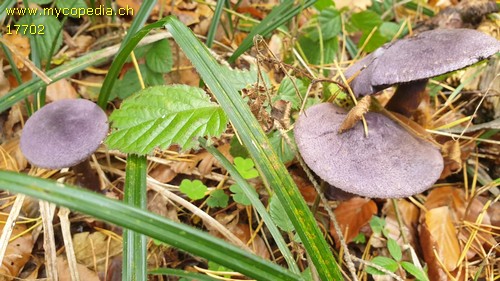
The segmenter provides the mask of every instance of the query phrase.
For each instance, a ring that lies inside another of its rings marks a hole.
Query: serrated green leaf
[[[424,271],[413,264],[409,262],[403,261],[402,263],[401,261],[401,266],[409,273],[414,276],[417,280],[422,281],[429,281],[429,279]]]
[[[284,100],[290,102],[293,109],[298,109],[301,105],[301,101],[298,95],[304,97],[307,91],[308,83],[306,83],[300,79],[293,78],[299,92],[297,92],[292,82],[291,78],[287,77],[283,79],[278,89],[278,94],[271,100],[274,102],[278,100]]]
[[[325,64],[332,63],[334,57],[337,52],[338,48],[338,38],[334,37],[330,39],[323,42],[323,63],[321,60],[321,54],[319,50],[319,43],[304,36],[299,38],[299,43],[309,63],[313,64],[318,65],[322,63]]]
[[[219,189],[212,191],[206,202],[208,206],[213,208],[215,207],[219,207],[223,208],[227,207],[228,203],[229,197],[223,190]]]
[[[208,189],[207,186],[203,184],[200,180],[196,180],[192,181],[187,179],[184,179],[181,183],[179,187],[179,190],[183,193],[187,195],[190,199],[195,200],[201,199],[205,197],[205,193],[206,193]]]
[[[388,238],[387,243],[387,245],[389,252],[393,258],[397,261],[401,261],[402,257],[402,252],[400,247],[397,242],[393,239],[392,238]]]
[[[340,12],[333,7],[329,7],[322,10],[318,16],[311,18],[307,23],[307,25],[304,31],[304,36],[317,43],[321,39],[324,41],[331,39],[337,36],[341,32],[342,28],[342,23],[341,16]]]
[[[284,231],[289,232],[291,232],[295,230],[294,226],[288,218],[284,209],[280,202],[274,197],[272,197],[270,201],[270,214],[274,222],[278,227]]]
[[[371,262],[386,269],[391,272],[395,272],[398,268],[398,263],[394,260],[393,259],[381,256],[377,256],[371,260]],[[386,273],[372,267],[369,266],[366,268],[366,272],[373,275],[385,275]]]
[[[371,37],[369,37],[369,41],[365,44],[365,42],[370,34],[370,32],[364,32],[358,44],[358,48],[360,48],[364,45],[365,45],[364,49],[362,50],[368,53],[372,52],[383,45],[383,44],[387,43],[390,39],[388,39],[381,34],[380,30],[377,30],[371,34]]]
[[[165,73],[170,72],[173,64],[172,53],[171,54],[170,44],[167,39],[163,39],[154,43],[146,54],[146,65],[153,71],[157,73]]]
[[[251,201],[250,200],[245,194],[241,188],[241,187],[235,184],[234,184],[230,186],[230,191],[233,192],[233,200],[238,203],[242,205],[247,206],[251,205]]]
[[[361,12],[353,14],[350,21],[357,28],[365,33],[367,33],[371,32],[373,28],[381,25],[383,21],[377,13],[373,11],[367,10]]]
[[[252,86],[258,81],[258,73],[256,65],[251,65],[249,70],[234,69],[223,64],[220,68],[221,72],[222,70],[221,76],[222,75],[231,81],[235,88],[239,90]],[[270,80],[268,76],[265,72],[261,72],[264,81],[259,81],[260,83],[264,82],[268,88],[271,84]]]
[[[184,85],[173,85],[169,86],[157,86],[144,89],[124,101],[119,109],[114,111],[109,118],[114,129],[105,142],[109,147],[126,153],[147,154],[152,152],[155,147],[166,148],[173,144],[179,144],[183,150],[196,146],[196,138],[203,136],[218,136],[226,129],[227,118],[222,109],[216,104],[210,101],[209,96],[201,89]]]
[[[51,50],[53,47],[55,40],[55,47],[54,49],[56,53],[62,45],[62,33],[60,32],[61,24],[55,16],[46,16],[39,15],[35,16],[31,16],[31,24],[29,21],[29,16],[24,16],[19,20],[18,24],[23,25],[27,25],[32,24],[36,26],[44,26],[43,32],[45,33],[42,35],[34,34],[27,33],[26,36],[30,37],[35,39],[37,46],[38,54],[43,62],[48,62],[51,58]]]
[[[258,172],[255,168],[255,165],[252,159],[248,158],[245,158],[237,157],[235,158],[234,159],[234,163],[235,167],[242,176],[243,178],[247,179],[251,179],[257,177],[258,177],[259,173]]]
[[[62,9],[68,9],[68,16],[74,18],[78,18],[84,15],[81,15],[77,14],[79,8],[80,9],[87,9],[88,7],[84,0],[57,0],[56,3],[56,7],[61,10]],[[75,10],[71,10],[71,8],[77,9]]]

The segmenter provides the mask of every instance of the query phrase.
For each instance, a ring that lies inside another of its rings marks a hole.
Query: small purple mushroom
[[[106,115],[100,107],[90,101],[81,99],[55,101],[43,107],[30,117],[23,128],[20,144],[21,150],[30,163],[41,168],[53,169],[72,168],[77,177],[77,182],[93,190],[99,190],[99,183],[96,173],[92,172],[88,159],[97,149],[107,134],[109,126]]]
[[[437,29],[420,33],[418,35],[386,44],[348,68],[344,74],[348,78],[358,75],[351,81],[350,86],[357,97],[370,95],[396,84],[400,85],[393,97],[388,103],[386,109],[400,113],[408,117],[413,114],[420,102],[429,78],[437,76],[463,68],[485,59],[500,51],[500,42],[496,39],[479,31],[468,29]]]
[[[346,192],[368,197],[383,198],[394,198],[407,197],[424,191],[431,187],[439,178],[444,166],[442,157],[438,148],[426,141],[416,138],[387,117],[379,113],[369,112],[365,115],[369,130],[369,135],[365,137],[361,122],[357,124],[351,129],[341,134],[337,133],[339,126],[345,118],[347,113],[344,109],[329,103],[322,103],[311,107],[304,113],[300,115],[294,127],[295,139],[300,152],[306,164],[321,178],[333,186]]]

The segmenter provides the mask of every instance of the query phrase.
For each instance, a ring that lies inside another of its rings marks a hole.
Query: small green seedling
[[[246,158],[237,157],[235,158],[234,159],[234,163],[235,167],[241,175],[242,177],[246,179],[250,179],[258,177],[259,173],[258,172],[255,168],[255,165],[252,159]]]
[[[238,203],[242,205],[247,206],[251,205],[251,201],[249,199],[245,194],[241,188],[241,187],[235,184],[230,186],[230,191],[233,192],[233,200]]]
[[[187,179],[184,179],[179,187],[179,190],[183,193],[187,195],[190,199],[194,200],[198,200],[204,198],[207,191],[208,190],[207,186],[203,184],[200,180],[196,180],[192,181]]]
[[[208,206],[212,208],[217,207],[223,208],[227,207],[228,203],[229,197],[223,190],[219,189],[212,191],[206,202]]]

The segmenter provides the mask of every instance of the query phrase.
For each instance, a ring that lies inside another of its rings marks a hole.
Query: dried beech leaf
[[[403,222],[402,228],[399,226],[392,202],[387,202],[384,206],[383,213],[387,213],[385,218],[386,222],[385,230],[388,232],[389,237],[397,241],[400,246],[403,246],[404,244],[402,237],[401,232],[402,231],[408,242],[414,248],[416,248],[417,230],[415,226],[418,225],[418,221],[420,213],[419,209],[413,204],[403,199],[399,199],[401,200],[397,200],[397,205],[399,210],[399,214]]]
[[[18,276],[19,273],[24,266],[30,259],[33,248],[34,243],[30,231],[12,241],[10,241],[8,245],[2,262],[0,268],[0,280],[13,280],[6,277],[7,276]],[[15,224],[11,237],[11,238],[18,235],[27,229],[25,224]],[[0,214],[0,221],[4,222],[8,219],[8,214]],[[0,224],[3,231],[4,224]]]
[[[67,79],[62,79],[50,85],[47,87],[46,98],[47,96],[47,101],[55,101],[63,99],[74,99],[78,98],[78,95],[75,89]]]
[[[69,266],[67,260],[61,256],[57,256],[57,269],[58,273],[59,281],[72,281]],[[80,280],[91,281],[98,281],[100,280],[97,274],[93,271],[82,265],[77,263],[77,269],[80,279]]]
[[[6,78],[4,73],[3,68],[0,68],[0,97],[4,96],[5,94],[9,92],[10,88],[10,83],[8,79]],[[1,59],[0,61],[0,66],[1,64]]]
[[[74,249],[77,262],[89,268],[93,269],[95,262],[97,266],[97,271],[104,271],[107,259],[119,254],[122,248],[121,241],[118,241],[100,232],[88,233],[90,232],[84,232],[82,233],[78,233],[73,236]]]
[[[352,108],[348,113],[345,119],[340,126],[338,130],[339,133],[342,133],[354,127],[358,121],[360,121],[365,113],[368,112],[370,106],[371,100],[371,96],[365,96],[359,101],[358,101],[357,105]]]
[[[453,223],[449,208],[445,206],[429,210],[425,215],[425,220],[421,227],[421,242],[425,260],[429,266],[429,277],[435,274],[431,272],[431,268],[436,271],[442,270],[438,259],[443,264],[447,271],[451,271],[456,270],[461,251],[457,236],[456,229]],[[437,273],[438,277],[441,274]]]
[[[369,223],[372,216],[377,213],[377,207],[374,201],[365,198],[355,197],[339,204],[339,205],[334,211],[338,222],[342,232],[345,236],[345,239],[347,243],[351,242],[359,233],[361,228]],[[338,248],[340,245],[338,236],[332,222],[330,225],[330,232],[336,242]],[[346,233],[346,229],[348,229],[347,235]]]
[[[162,183],[168,183],[174,179],[177,175],[177,173],[171,169],[171,167],[164,165],[159,165],[155,167],[149,172],[149,175],[155,179],[156,180]]]

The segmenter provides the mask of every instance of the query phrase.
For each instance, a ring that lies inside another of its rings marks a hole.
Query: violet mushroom
[[[443,159],[438,148],[429,142],[415,138],[396,123],[384,115],[370,111],[365,116],[369,129],[369,136],[365,137],[362,124],[358,122],[352,129],[341,134],[337,132],[340,125],[347,115],[346,110],[329,103],[322,103],[311,107],[301,114],[294,126],[294,134],[298,148],[306,164],[321,178],[333,186],[346,192],[368,197],[383,198],[396,198],[407,197],[424,191],[429,188],[437,181],[444,167]]]
[[[395,111],[408,117],[412,115],[418,106],[424,93],[427,82],[429,78],[464,68],[489,57],[500,51],[500,42],[494,38],[476,30],[466,29],[438,29],[424,32],[415,36],[389,43],[379,48],[347,69],[344,74],[348,78],[354,77],[350,84],[352,90],[356,97],[370,95],[396,84],[400,85],[386,106],[388,110]]]
[[[96,173],[92,171],[88,159],[97,149],[107,134],[109,127],[106,115],[100,107],[90,101],[82,99],[62,100],[51,103],[40,109],[28,119],[23,129],[20,144],[21,151],[30,163],[41,168],[53,169],[72,168],[77,178],[77,184],[84,186],[92,190],[99,191],[100,185]]]

